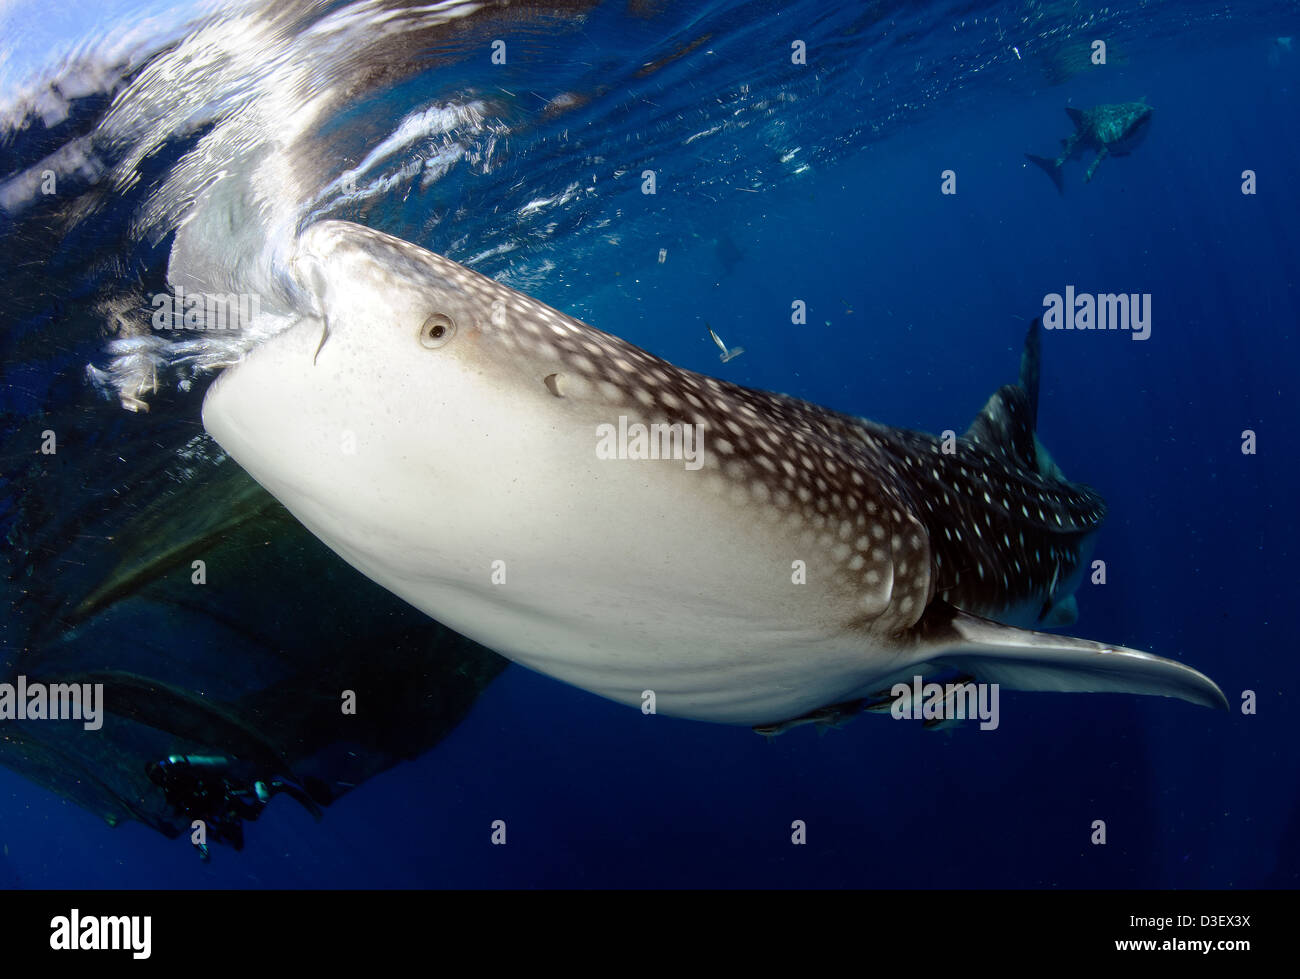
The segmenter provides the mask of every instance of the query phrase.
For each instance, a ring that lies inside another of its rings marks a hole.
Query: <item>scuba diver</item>
[[[308,792],[287,777],[254,777],[248,773],[249,766],[225,755],[190,755],[174,754],[146,766],[146,773],[152,782],[162,788],[174,812],[190,821],[201,820],[205,827],[205,841],[193,843],[205,863],[210,859],[206,838],[228,843],[236,850],[242,850],[244,841],[243,820],[256,820],[274,795],[284,792],[304,806],[317,819],[321,818],[321,810]]]

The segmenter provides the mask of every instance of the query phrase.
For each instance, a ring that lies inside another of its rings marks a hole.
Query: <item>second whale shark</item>
[[[1064,193],[1063,166],[1066,161],[1090,148],[1096,151],[1096,155],[1086,170],[1084,180],[1090,182],[1101,162],[1109,155],[1123,156],[1128,154],[1144,138],[1149,127],[1153,110],[1143,102],[1099,105],[1084,111],[1067,106],[1066,111],[1075,127],[1074,133],[1063,139],[1061,152],[1054,160],[1026,153],[1026,158],[1041,168],[1051,177],[1059,192]]]
[[[203,424],[223,448],[345,561],[429,615],[518,663],[622,703],[643,705],[652,692],[657,713],[775,729],[841,705],[868,701],[896,680],[948,671],[1015,689],[1156,694],[1226,708],[1220,688],[1187,665],[1136,650],[1021,628],[1066,619],[1105,506],[1097,492],[1065,479],[1036,441],[1038,332],[1029,331],[1019,382],[996,391],[965,435],[946,440],[841,414],[791,397],[745,388],[683,369],[436,254],[360,225],[327,220],[302,234],[293,267],[315,310],[223,372],[205,394]]]

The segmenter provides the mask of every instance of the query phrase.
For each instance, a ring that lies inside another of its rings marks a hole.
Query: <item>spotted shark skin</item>
[[[1084,181],[1090,182],[1102,160],[1111,155],[1127,155],[1145,135],[1154,110],[1143,102],[1101,105],[1085,110],[1066,107],[1066,111],[1075,126],[1075,131],[1062,141],[1062,151],[1054,160],[1026,153],[1026,158],[1040,167],[1051,177],[1059,192],[1064,193],[1062,170],[1064,163],[1087,148],[1095,149],[1096,155],[1086,170]]]
[[[203,424],[222,447],[345,561],[428,614],[518,663],[619,702],[644,706],[651,691],[657,713],[750,726],[777,725],[874,695],[894,678],[943,669],[1019,689],[1156,693],[1216,707],[1226,704],[1214,683],[1188,666],[1133,650],[1017,628],[994,620],[1039,622],[1070,600],[1105,505],[1095,491],[1067,480],[1039,453],[1033,430],[1037,393],[1037,331],[1031,331],[1020,383],[999,390],[964,436],[948,441],[867,421],[790,397],[753,390],[683,369],[450,261],[399,239],[348,222],[328,221],[306,229],[294,260],[297,276],[317,305],[298,324],[259,346],[217,378],[204,397]],[[622,423],[699,426],[703,452],[695,470],[678,458],[600,458],[598,432]]]

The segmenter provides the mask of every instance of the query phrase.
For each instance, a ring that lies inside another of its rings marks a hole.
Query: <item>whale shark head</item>
[[[1145,692],[1222,705],[1218,687],[1193,669],[1145,653],[1013,628],[1006,623],[1028,611],[1032,623],[1070,612],[1089,540],[1105,513],[1096,493],[1065,480],[1036,448],[1037,327],[1031,331],[1020,385],[998,391],[952,455],[933,437],[845,416],[796,399],[740,387],[684,370],[416,245],[344,221],[310,226],[301,237],[293,268],[315,308],[217,378],[204,399],[207,432],[310,530],[358,570],[443,623],[520,663],[626,704],[655,702],[656,713],[755,725],[785,721],[872,696],[889,678],[938,667],[1024,689]]]
[[[293,267],[317,306],[312,313],[217,378],[204,399],[203,423],[218,442],[319,536],[365,572],[400,591],[407,579],[458,581],[467,560],[511,553],[506,539],[491,527],[505,528],[519,509],[517,479],[546,480],[554,477],[537,442],[546,435],[546,412],[563,383],[573,394],[574,378],[557,379],[559,344],[544,341],[539,331],[565,331],[567,318],[468,269],[399,239],[343,221],[314,224],[301,237]]]

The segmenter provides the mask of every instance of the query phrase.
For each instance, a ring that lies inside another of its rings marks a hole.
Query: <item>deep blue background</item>
[[[116,828],[0,770],[0,884],[8,886],[476,886],[1295,887],[1300,869],[1300,757],[1295,738],[1296,366],[1300,59],[1274,51],[1262,26],[1258,38],[1184,50],[1166,43],[1159,56],[1076,76],[1063,86],[990,91],[940,108],[833,167],[815,166],[773,193],[727,197],[708,218],[738,245],[742,260],[727,272],[707,239],[655,265],[653,234],[581,260],[598,287],[576,302],[559,286],[537,296],[685,366],[907,427],[962,430],[998,385],[1015,379],[1023,330],[1050,291],[1151,293],[1154,329],[1145,343],[1120,333],[1046,335],[1039,435],[1068,475],[1099,488],[1111,508],[1095,554],[1107,562],[1108,584],[1080,588],[1077,633],[1182,659],[1216,679],[1235,708],[1225,715],[1163,698],[1003,693],[1000,729],[930,733],[882,718],[862,718],[821,738],[805,727],[769,742],[747,731],[644,715],[515,667],[490,687],[467,721],[430,754],[379,777],[332,806],[319,826],[284,797],[270,806],[241,855],[219,849],[210,865],[135,823]],[[1091,185],[1081,183],[1085,162],[1068,166],[1064,197],[1021,154],[1048,153],[1071,128],[1062,107],[1143,98],[1156,108],[1151,134],[1132,156],[1104,161]],[[746,354],[722,366],[702,324],[707,322]],[[509,846],[489,846],[490,821],[507,820]],[[809,325],[789,324],[791,300],[808,301]],[[941,170],[956,170],[958,195],[939,194]],[[790,845],[791,820],[807,821],[808,845]],[[1089,845],[1094,819],[1107,821],[1108,845]],[[1241,194],[1242,170],[1258,172],[1259,195]],[[1257,692],[1258,715],[1237,710],[1243,689]],[[1258,433],[1258,455],[1240,452],[1242,430]]]

